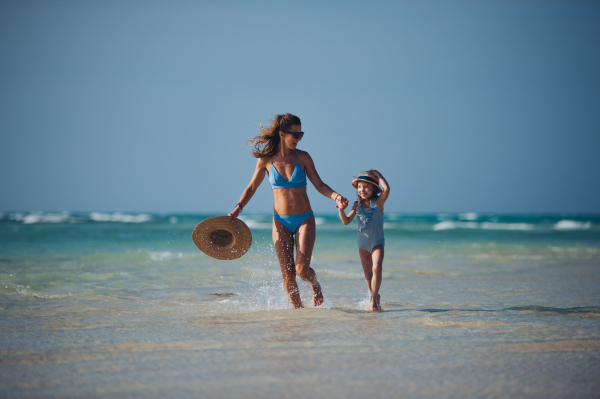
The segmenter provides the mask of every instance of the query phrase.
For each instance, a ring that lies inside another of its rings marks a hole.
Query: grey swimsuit
[[[383,229],[383,212],[377,207],[377,198],[371,200],[370,207],[365,209],[359,203],[356,212],[358,219],[358,235],[357,239],[358,247],[372,253],[374,248],[380,245],[384,245],[385,241]]]

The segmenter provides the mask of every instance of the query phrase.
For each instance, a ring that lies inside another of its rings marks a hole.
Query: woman
[[[281,267],[285,289],[293,306],[299,308],[303,307],[296,281],[296,274],[311,284],[313,292],[313,306],[320,306],[323,302],[323,296],[316,274],[310,265],[316,234],[315,220],[307,194],[307,177],[320,193],[336,202],[338,207],[347,208],[348,200],[333,190],[320,179],[310,155],[306,152],[296,149],[304,134],[301,130],[301,120],[292,114],[276,115],[269,129],[260,128],[262,134],[251,140],[253,155],[258,158],[254,174],[235,208],[229,215],[234,221],[257,190],[267,173],[274,195],[273,240]],[[296,248],[296,258],[294,261],[294,243]]]

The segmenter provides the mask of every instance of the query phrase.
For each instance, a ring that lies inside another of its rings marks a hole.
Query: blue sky
[[[252,175],[255,162],[244,142],[258,134],[257,120],[266,125],[274,114],[290,112],[301,117],[306,134],[299,147],[310,153],[324,182],[348,197],[355,195],[349,181],[363,169],[379,169],[393,189],[385,210],[395,212],[531,212],[600,213],[600,3],[575,1],[218,1],[147,1],[1,1],[0,10],[0,210],[171,212],[230,212]],[[271,212],[272,194],[265,180],[245,212]],[[335,212],[334,204],[310,187],[309,196],[316,212]]]

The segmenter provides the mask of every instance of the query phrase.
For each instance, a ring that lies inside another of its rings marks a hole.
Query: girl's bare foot
[[[320,305],[324,302],[324,298],[321,289],[320,285],[317,281],[316,284],[312,286],[313,292],[313,304],[315,307]]]

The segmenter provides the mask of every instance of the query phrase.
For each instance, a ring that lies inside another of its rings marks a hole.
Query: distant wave
[[[476,232],[500,232],[504,231],[525,232],[531,231],[543,234],[554,232],[580,234],[584,232],[597,235],[600,231],[600,215],[573,216],[559,215],[519,215],[481,214],[470,212],[469,213],[412,215],[391,213],[385,216],[384,229],[390,233],[410,233],[452,231],[462,234],[467,231]],[[204,219],[218,214],[108,212],[68,212],[17,211],[13,212],[0,212],[0,223],[15,223],[27,225],[44,224],[108,223],[127,224],[163,224],[178,225],[178,228],[191,228]],[[338,215],[330,214],[315,215],[315,223],[319,231],[334,231],[346,234],[356,229],[356,217],[351,226],[343,226]],[[244,214],[241,218],[251,230],[272,230],[272,214],[263,214]]]
[[[462,213],[458,215],[459,217],[460,218],[466,220],[473,221],[478,219],[478,214],[473,212],[470,212],[466,213]]]
[[[271,229],[272,227],[272,222],[267,220],[266,218],[259,216],[240,216],[239,219],[243,221],[250,229]]]
[[[21,213],[11,214],[8,215],[9,219],[27,224],[44,223],[68,223],[74,220],[68,212],[54,213],[31,212],[33,213],[25,214]]]
[[[497,223],[488,222],[480,224],[482,229],[497,230],[519,230],[526,231],[534,229],[534,225],[527,223]]]
[[[142,223],[150,221],[152,219],[150,215],[146,214],[132,215],[120,213],[119,212],[111,214],[107,213],[92,212],[90,215],[90,219],[97,222],[111,222],[134,223]]]
[[[591,226],[591,222],[582,222],[571,220],[561,220],[552,227],[556,230],[586,230],[590,228]]]
[[[475,229],[479,227],[479,224],[474,222],[465,222],[447,221],[443,221],[433,225],[432,229],[435,231],[443,230],[447,230],[460,228],[464,228]]]
[[[534,225],[527,223],[509,223],[487,222],[480,223],[474,222],[465,222],[447,221],[443,221],[433,225],[432,229],[435,231],[455,229],[461,228],[468,229],[502,230],[507,230],[528,231],[534,229]]]
[[[101,222],[139,223],[149,222],[153,218],[148,214],[126,214],[118,212],[114,213],[108,213],[92,212],[88,214],[82,214],[74,215],[68,212],[53,213],[45,212],[35,212],[27,213],[17,212],[13,213],[0,214],[0,219],[15,222],[19,222],[25,224],[51,223],[53,224],[62,223]]]

